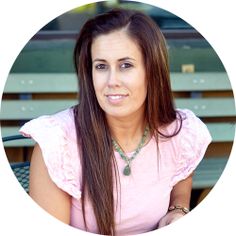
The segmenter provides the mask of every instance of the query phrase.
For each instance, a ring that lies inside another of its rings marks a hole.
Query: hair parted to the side
[[[74,51],[74,60],[80,88],[79,95],[79,105],[74,108],[74,113],[78,144],[82,166],[82,201],[84,221],[86,226],[86,218],[84,205],[87,198],[91,201],[97,222],[98,228],[100,234],[111,235],[115,235],[115,223],[114,216],[115,210],[113,194],[114,184],[117,184],[117,171],[109,127],[104,112],[99,105],[95,93],[93,85],[92,76],[91,46],[94,39],[100,35],[107,34],[120,29],[125,29],[127,33],[137,44],[141,50],[145,64],[147,83],[147,92],[145,116],[149,126],[151,134],[155,136],[157,141],[159,135],[166,137],[171,137],[177,134],[181,128],[181,124],[172,135],[168,136],[159,132],[159,127],[169,124],[178,118],[173,103],[173,99],[170,86],[168,57],[165,40],[159,28],[156,23],[143,13],[136,11],[120,9],[115,9],[100,15],[86,22],[80,32]]]

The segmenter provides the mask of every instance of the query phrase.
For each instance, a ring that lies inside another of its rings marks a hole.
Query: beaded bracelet
[[[168,211],[172,211],[177,209],[180,210],[185,214],[189,213],[190,210],[188,208],[180,206],[181,205],[171,205],[168,209]]]

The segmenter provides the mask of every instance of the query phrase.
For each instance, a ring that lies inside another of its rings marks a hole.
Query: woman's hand
[[[161,218],[160,222],[159,220],[158,228],[160,228],[168,225],[174,222],[179,219],[185,215],[181,210],[176,209],[176,210],[171,211],[167,212],[167,214]]]

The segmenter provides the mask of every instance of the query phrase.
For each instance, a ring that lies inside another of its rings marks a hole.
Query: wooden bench
[[[0,118],[2,122],[1,132],[3,137],[18,134],[19,127],[26,121],[41,115],[51,114],[72,106],[77,103],[76,97],[77,85],[76,77],[74,73],[11,73],[5,86],[1,110]],[[225,72],[199,72],[197,73],[171,73],[171,79],[172,89],[176,97],[175,100],[178,108],[187,108],[191,110],[205,122],[212,136],[214,144],[221,143],[233,143],[235,128],[234,124],[236,115],[233,97],[228,94],[232,92],[230,82]],[[197,189],[202,188],[213,187],[220,176],[226,164],[229,154],[222,156],[218,156],[216,152],[215,156],[208,158],[204,158],[197,169],[194,177],[193,188]],[[32,147],[34,144],[33,140],[24,139],[4,143],[5,148],[14,147]],[[205,96],[204,92],[213,93],[212,96]],[[66,99],[60,94],[71,94]],[[12,94],[9,100],[8,94]],[[11,97],[16,95],[16,99]]]

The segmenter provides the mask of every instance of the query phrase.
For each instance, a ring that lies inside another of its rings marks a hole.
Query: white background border
[[[57,0],[38,1],[32,0],[7,0],[0,3],[0,86],[2,95],[3,86],[13,62],[23,47],[36,32],[51,20],[69,10],[89,2],[90,1],[68,0],[59,1]],[[189,23],[203,35],[213,47],[221,59],[227,71],[235,92],[236,74],[236,65],[235,61],[236,47],[235,27],[234,22],[236,22],[235,9],[235,4],[233,0],[224,1],[198,0],[182,0],[174,1],[168,0],[144,1],[143,2],[158,6],[175,14]],[[58,235],[88,235],[88,233],[84,233],[61,223],[46,213],[34,203],[20,187],[9,167],[5,156],[2,143],[0,146],[0,184],[1,188],[0,199],[0,235]],[[236,196],[236,176],[235,145],[234,145],[232,154],[225,170],[222,176],[214,188],[204,201],[188,215],[176,223],[157,231],[161,235],[177,235],[186,236],[205,235],[210,234],[215,236],[222,235],[234,235],[236,232],[235,228]],[[157,232],[152,232],[147,235],[155,235]]]

